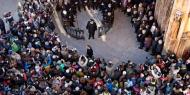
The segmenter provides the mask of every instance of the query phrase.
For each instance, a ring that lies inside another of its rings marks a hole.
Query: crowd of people
[[[96,10],[98,10],[102,12],[103,20],[102,22],[105,23],[113,23],[114,15],[114,10],[116,6],[114,5],[118,4],[114,1],[108,0],[91,0],[93,1],[89,0],[67,0],[58,2],[60,1],[58,0],[57,3],[58,3],[56,8],[59,11],[61,11],[61,15],[64,22],[65,27],[66,26],[69,26],[74,27],[75,17],[77,13],[77,11],[81,12],[82,8],[84,10],[86,10],[86,8]],[[62,4],[59,4],[60,3]]]
[[[103,59],[95,57],[91,46],[87,45],[87,55],[80,55],[75,48],[71,49],[66,46],[62,45],[58,35],[54,32],[55,26],[52,20],[52,8],[51,3],[45,0],[25,0],[21,3],[19,3],[19,21],[16,21],[10,12],[5,14],[4,17],[10,28],[6,31],[5,25],[6,23],[0,17],[0,95],[71,95],[190,95],[190,59],[184,60],[175,56],[175,54],[166,55],[166,56],[159,55],[154,58],[147,58],[146,62],[140,64],[136,64],[130,61],[121,63],[117,66],[111,61],[107,61]]]
[[[149,51],[151,49],[152,56],[153,55],[157,55],[162,53],[163,46],[164,42],[163,41],[163,37],[164,31],[161,31],[161,30],[158,25],[155,18],[154,18],[155,0],[138,0],[141,1],[145,1],[143,2],[135,2],[132,0],[124,0],[125,2],[122,9],[128,16],[131,16],[131,20],[132,26],[135,28],[135,32],[137,36],[137,40],[140,44],[139,49],[141,49],[145,48],[145,51]]]
[[[131,22],[133,27],[134,27],[136,35],[137,35],[137,41],[140,43],[139,48],[139,49],[143,49],[144,48],[147,53],[150,49],[153,56],[154,55],[161,54],[163,47],[164,42],[163,41],[163,37],[164,31],[161,31],[161,30],[158,25],[155,18],[154,19],[155,0],[109,0],[91,0],[93,1],[87,0],[82,1],[78,0],[70,0],[72,1],[68,2],[63,1],[62,4],[58,9],[62,10],[62,18],[68,21],[63,23],[66,24],[69,20],[69,25],[74,27],[74,19],[78,9],[79,12],[82,9],[86,10],[85,6],[86,7],[90,9],[95,9],[101,11],[102,15],[103,15],[103,19],[102,23],[111,25],[113,24],[114,16],[114,11],[118,8],[126,14],[131,17]],[[88,34],[90,39],[90,34],[94,34],[94,32]]]
[[[85,31],[78,28],[80,27],[76,27],[74,26],[78,26],[78,22],[74,20],[77,18],[77,12],[81,12],[81,10],[97,10],[101,12],[103,19],[102,17],[102,22],[101,20],[102,25],[97,27],[98,26],[94,25],[95,21],[91,19],[92,20],[88,21],[87,26],[92,26],[88,28],[87,28],[89,35],[88,39],[92,38],[91,37],[94,39],[94,35],[96,30],[98,31],[100,37],[101,34],[102,36],[102,32],[107,32],[108,29],[112,26],[114,18],[114,11],[116,8],[117,3],[115,1],[107,0],[57,0],[55,3],[56,8],[59,14],[60,13],[61,13],[61,17],[63,24],[64,27],[67,33],[73,37],[78,39],[79,38],[84,39],[84,33],[79,32],[81,31]],[[90,22],[94,22],[94,23],[91,24],[88,23]],[[102,27],[106,28],[104,29],[106,30],[102,31],[103,29]],[[76,22],[76,24],[73,23]],[[108,28],[107,30],[105,29]]]

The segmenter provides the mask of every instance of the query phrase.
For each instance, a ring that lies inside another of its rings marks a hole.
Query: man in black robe
[[[94,20],[92,19],[89,21],[88,22],[86,28],[88,30],[89,34],[89,38],[88,38],[89,40],[92,36],[93,40],[95,37],[94,37],[96,29],[97,31],[97,26]]]
[[[89,58],[93,58],[93,50],[91,46],[89,45],[87,45],[86,57],[87,56]]]

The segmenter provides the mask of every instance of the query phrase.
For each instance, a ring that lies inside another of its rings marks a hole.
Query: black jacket
[[[91,33],[92,33],[96,31],[97,30],[97,26],[95,22],[92,24],[91,25],[90,21],[88,21],[86,28],[90,34]]]
[[[91,49],[87,49],[87,56],[91,58],[92,58],[93,54],[93,50]]]
[[[4,22],[0,17],[0,29],[3,29],[5,26]]]

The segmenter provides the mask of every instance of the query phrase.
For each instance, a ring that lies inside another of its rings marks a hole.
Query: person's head
[[[92,19],[90,19],[90,23],[93,24],[94,22],[94,20]]]
[[[154,40],[157,41],[158,41],[158,37],[155,37]]]
[[[125,76],[127,74],[126,71],[123,71],[122,74],[123,75]]]
[[[95,21],[92,19],[90,19],[90,21]]]
[[[164,42],[160,39],[158,42],[158,44],[162,44]]]
[[[143,4],[141,3],[139,3],[139,7],[143,7]]]
[[[111,12],[108,12],[108,16],[111,16]]]
[[[87,49],[91,49],[91,46],[89,45],[87,45]]]
[[[132,7],[137,8],[137,4],[133,4],[135,5]]]
[[[63,14],[66,15],[67,13],[67,11],[65,10],[63,10]]]
[[[108,6],[110,9],[112,7],[111,3],[109,3]]]
[[[149,25],[144,26],[147,28],[145,29],[149,29]]]

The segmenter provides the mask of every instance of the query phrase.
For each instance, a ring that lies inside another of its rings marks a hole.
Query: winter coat
[[[88,59],[84,56],[80,56],[78,63],[81,67],[86,67],[88,62]],[[85,61],[82,60],[82,57],[84,57]]]
[[[113,68],[114,70],[113,66],[106,66],[106,70],[107,74],[111,76],[112,73],[113,75]]]
[[[144,43],[146,48],[150,48],[152,43],[152,38],[150,37],[146,37]]]
[[[163,48],[163,44],[158,44],[156,48],[156,53],[161,53]]]
[[[91,22],[89,21],[86,27],[86,29],[87,29],[89,33],[93,33],[97,30],[97,26],[95,22],[93,24],[89,23]]]
[[[93,56],[93,51],[90,47],[90,49],[87,49],[87,57],[88,57],[92,58]]]
[[[5,27],[5,25],[2,19],[0,17],[0,29],[4,29]]]

